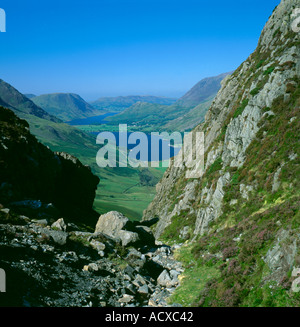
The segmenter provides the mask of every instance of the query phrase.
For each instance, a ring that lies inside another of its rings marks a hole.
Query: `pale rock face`
[[[282,166],[278,168],[274,175],[272,187],[272,191],[273,193],[277,191],[279,189],[280,183],[279,177],[282,169],[283,164]]]
[[[207,158],[205,164],[205,170],[207,170],[215,160],[219,157],[222,152],[222,145],[220,144],[217,149],[213,149],[208,153]]]
[[[187,184],[185,188],[184,187],[183,198],[175,205],[174,209],[171,214],[172,216],[178,214],[183,210],[190,208],[191,203],[195,200],[195,189],[197,185],[197,183],[196,181],[192,181],[192,182]]]
[[[241,115],[231,121],[231,122],[228,126],[225,138],[223,149],[222,159],[225,165],[229,165],[232,167],[241,167],[244,162],[244,157],[245,151],[251,142],[258,129],[257,124],[260,119],[260,109],[256,106],[252,106],[248,105],[246,107]]]
[[[267,264],[271,272],[271,276],[279,281],[287,272],[291,270],[295,261],[297,254],[297,243],[299,243],[300,238],[300,234],[293,235],[292,231],[283,230],[279,232],[275,245],[271,248],[269,250],[263,259]]]
[[[240,191],[242,195],[242,199],[243,198],[247,200],[249,200],[249,193],[253,191],[253,187],[250,185],[240,184]]]
[[[129,231],[120,230],[118,234],[117,234],[120,239],[121,239],[122,245],[123,246],[125,247],[138,241],[139,239],[139,237],[137,233]]]
[[[215,190],[211,189],[207,191],[207,196],[204,201],[206,202],[206,206],[205,206],[198,211],[195,226],[194,235],[202,234],[206,231],[208,227],[210,222],[214,220],[223,213],[221,209],[224,195],[223,187],[228,183],[230,177],[230,173],[226,173],[218,179],[217,185]]]

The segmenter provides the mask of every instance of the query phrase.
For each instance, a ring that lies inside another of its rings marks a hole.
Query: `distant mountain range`
[[[66,122],[76,119],[82,119],[94,116],[97,116],[112,112],[120,112],[133,105],[139,102],[155,104],[170,105],[176,102],[177,99],[173,98],[150,96],[131,96],[105,97],[101,98],[94,102],[90,103],[86,102],[82,97],[77,94],[71,93],[54,93],[50,94],[44,94],[36,97],[34,94],[26,94],[24,95],[38,106],[44,109],[48,113]]]
[[[66,122],[76,119],[82,119],[95,116],[99,116],[111,112],[118,112],[120,113],[107,119],[112,124],[126,123],[129,125],[135,125],[148,128],[153,128],[177,130],[184,130],[192,128],[204,119],[204,116],[214,98],[221,86],[221,81],[230,73],[225,73],[217,76],[205,78],[199,82],[180,99],[171,98],[159,96],[141,95],[110,97],[101,97],[96,101],[89,103],[77,94],[71,93],[60,93],[44,94],[36,97],[34,94],[19,95],[19,102],[25,103],[29,110],[40,110],[38,117],[52,115]],[[33,109],[33,102],[36,106]],[[41,112],[41,108],[45,111]],[[49,120],[55,119],[53,117]]]
[[[153,96],[147,95],[143,96],[137,95],[133,95],[132,96],[128,96],[106,97],[102,97],[95,101],[90,103],[95,109],[102,110],[108,112],[120,112],[129,107],[139,102],[166,105],[170,105],[176,102],[178,100],[175,98],[171,98],[159,96]]]
[[[221,87],[221,82],[229,73],[225,73],[217,76],[206,78],[197,83],[197,84],[182,97],[172,104],[170,105],[151,103],[147,103],[139,101],[115,116],[109,117],[107,119],[110,123],[115,124],[126,123],[129,125],[133,125],[140,126],[147,129],[166,130],[172,130],[183,131],[192,128],[203,121],[204,117],[214,98]]]

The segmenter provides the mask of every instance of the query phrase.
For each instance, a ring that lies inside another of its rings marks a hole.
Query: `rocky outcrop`
[[[99,182],[98,177],[94,176],[89,167],[85,166],[76,158],[65,153],[53,153],[50,149],[38,142],[34,136],[30,133],[28,123],[20,119],[10,110],[0,106],[0,199],[3,204],[19,209],[24,213],[29,213],[38,217],[54,216],[58,218],[60,214],[75,219],[79,219],[85,216],[94,216],[92,209],[96,188]]]
[[[112,211],[107,213],[100,216],[96,225],[95,232],[102,232],[109,235],[113,236],[117,236],[120,231],[124,228],[129,221],[127,217],[126,217],[122,214],[116,211]]]
[[[152,247],[155,243],[155,239],[151,230],[148,226],[144,226],[138,222],[132,222],[126,217],[122,214],[116,211],[112,211],[107,213],[100,216],[96,224],[95,233],[102,233],[109,236],[114,238],[120,240],[123,246],[145,244]]]
[[[300,239],[300,234],[290,230],[281,229],[277,234],[276,241],[273,246],[269,249],[267,253],[263,259],[266,263],[271,272],[270,276],[266,278],[270,280],[275,280],[280,283],[286,276],[286,273],[292,270],[295,263],[295,259],[297,260],[296,264],[297,268],[300,263],[300,256],[297,257],[298,246]]]

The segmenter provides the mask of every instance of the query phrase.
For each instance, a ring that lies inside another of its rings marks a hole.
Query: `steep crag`
[[[206,115],[204,123],[196,127],[192,132],[205,132],[205,168],[202,177],[197,179],[186,179],[187,167],[171,165],[158,185],[156,197],[144,213],[143,221],[157,216],[159,220],[155,228],[155,236],[171,243],[182,243],[188,240],[193,254],[200,264],[206,258],[212,259],[215,267],[220,274],[219,279],[210,281],[200,297],[200,288],[194,299],[199,305],[253,305],[252,298],[261,294],[258,304],[270,304],[267,299],[270,294],[261,290],[267,288],[267,283],[275,282],[278,292],[283,291],[285,304],[294,305],[294,295],[290,290],[292,269],[300,265],[299,248],[299,165],[299,145],[300,53],[299,34],[292,30],[293,11],[297,6],[297,0],[283,0],[276,8],[263,30],[256,49],[236,71],[224,79],[221,88]]]

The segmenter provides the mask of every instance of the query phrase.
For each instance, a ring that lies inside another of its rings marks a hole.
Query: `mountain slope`
[[[299,35],[291,29],[293,11],[297,6],[297,0],[283,0],[276,8],[263,30],[256,49],[240,67],[222,82],[222,86],[205,117],[205,122],[195,128],[193,132],[205,132],[205,169],[201,178],[195,179],[186,177],[187,168],[171,165],[158,185],[156,197],[144,213],[144,220],[156,217],[160,218],[155,228],[155,235],[170,243],[188,241],[178,254],[186,263],[187,268],[183,285],[183,289],[191,288],[191,292],[188,296],[179,291],[172,300],[183,299],[183,305],[221,306],[299,306],[299,296],[291,290],[293,269],[300,266],[299,232],[300,228],[299,203],[299,171],[300,65],[300,48]]]
[[[135,125],[143,127],[153,126],[157,127],[163,124],[167,120],[172,118],[174,107],[170,106],[156,104],[143,102],[137,102],[130,107],[124,110],[120,113],[114,116],[108,117],[107,116],[106,120],[113,124],[119,125],[117,124],[125,123],[129,125]]]
[[[221,82],[225,77],[232,73],[224,73],[217,76],[205,78],[200,81],[189,90],[185,95],[178,99],[176,103],[181,106],[188,107],[194,107],[201,103],[206,102],[208,99],[217,94],[221,86]]]
[[[164,126],[165,129],[171,131],[178,131],[182,132],[187,131],[192,129],[204,120],[205,115],[211,104],[215,95],[215,93],[212,97],[194,107],[187,112],[177,118],[167,122]]]
[[[34,94],[24,94],[24,96],[25,96],[29,99],[31,99],[37,96]]]
[[[29,99],[25,96],[19,92],[13,87],[11,85],[0,79],[0,98],[4,104],[7,104],[11,108],[18,114],[28,114],[33,115],[40,118],[49,120],[53,122],[60,122],[60,120],[53,116],[49,114],[41,108],[36,105]]]
[[[65,121],[69,121],[73,119],[77,119],[84,118],[96,115],[100,113],[96,110],[89,104],[82,99],[79,95],[71,93],[56,93],[52,94],[46,94],[38,96],[31,98],[34,103],[42,108],[50,114],[55,116]]]
[[[144,95],[146,96],[129,96],[107,97],[102,97],[95,101],[90,103],[95,109],[102,110],[106,112],[119,112],[139,102],[151,103],[155,104],[168,105],[175,103],[177,99],[173,98],[164,97],[156,96],[150,96]]]

